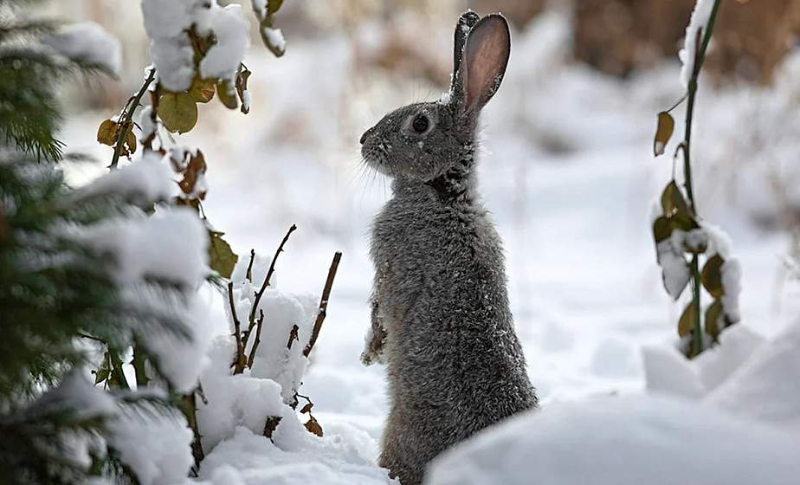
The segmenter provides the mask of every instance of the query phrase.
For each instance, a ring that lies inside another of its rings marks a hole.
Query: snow
[[[144,18],[145,29],[150,40],[150,52],[153,63],[158,72],[159,80],[166,89],[173,92],[179,92],[187,90],[190,86],[194,75],[193,50],[188,38],[184,33],[193,24],[195,11],[204,0],[143,0],[141,5]]]
[[[169,281],[192,288],[196,287],[208,273],[207,258],[208,238],[206,229],[192,209],[178,207],[157,212],[153,217],[146,217],[141,213],[138,218],[133,214],[127,218],[117,218],[86,226],[75,236],[90,247],[100,253],[108,255],[110,264],[114,265],[113,277],[120,283],[136,283],[149,277]]]
[[[213,335],[213,323],[207,314],[209,303],[194,293],[182,307],[176,302],[177,311],[173,313],[173,319],[181,322],[188,335],[177,334],[176,332],[162,329],[148,329],[140,335],[143,344],[153,356],[160,372],[168,379],[170,384],[179,392],[187,393],[196,388],[200,374],[209,363],[208,351]],[[162,305],[166,295],[154,295],[155,306]],[[142,306],[148,306],[148,302],[136,297],[133,303]]]
[[[157,153],[148,151],[137,161],[110,172],[74,192],[70,197],[73,202],[86,200],[95,197],[118,196],[134,204],[142,207],[155,202],[163,201],[177,194],[177,188],[173,180],[172,172],[167,162]]]
[[[389,480],[386,470],[377,467],[368,460],[362,457],[347,443],[336,437],[320,439],[310,434],[297,423],[291,428],[279,427],[275,437],[275,443],[242,427],[236,429],[235,436],[217,447],[205,458],[200,479],[210,479],[212,485],[226,485],[231,482],[220,481],[222,476],[227,480],[233,477],[247,485],[291,485],[305,483],[324,485],[399,485],[397,481]]]
[[[680,78],[682,84],[684,88],[688,88],[690,80],[693,74],[695,58],[697,53],[698,41],[698,33],[701,37],[699,43],[702,44],[702,39],[705,35],[705,29],[710,19],[715,0],[697,0],[689,25],[687,26],[684,47],[679,52],[679,57],[682,63]]]
[[[76,61],[100,66],[115,73],[119,73],[122,65],[122,50],[120,41],[95,22],[82,22],[64,26],[56,33],[44,39],[43,42],[64,56]]]
[[[240,5],[233,4],[222,8],[215,5],[211,8],[208,29],[200,33],[206,35],[212,31],[215,35],[218,42],[210,48],[200,63],[200,74],[202,78],[228,79],[233,82],[240,64],[249,45],[248,29]]]
[[[152,117],[153,111],[151,106],[146,106],[140,110],[138,118],[138,123],[141,129],[140,139],[145,140],[156,133],[157,125],[153,121]]]
[[[242,426],[248,428],[254,433],[261,433],[269,416],[281,416],[285,406],[281,397],[281,386],[272,380],[255,378],[244,374],[232,376],[230,366],[235,354],[235,345],[231,338],[219,336],[213,343],[211,350],[211,363],[200,378],[208,404],[199,403],[198,408],[198,419],[202,430],[204,450],[212,450],[219,442],[232,438],[237,427]]]
[[[268,4],[268,0],[252,0],[252,8],[259,18],[263,18],[266,17],[268,10],[267,11]]]
[[[108,443],[118,451],[120,460],[134,471],[141,485],[155,485],[183,482],[194,461],[191,452],[192,433],[183,415],[176,413],[166,417],[161,410],[149,409],[130,409],[109,424],[109,432]],[[150,406],[143,404],[138,406]]]
[[[185,32],[194,26],[200,36],[207,36],[213,33],[217,39],[217,43],[211,47],[201,61],[199,67],[199,73],[202,78],[233,79],[249,44],[247,25],[242,12],[241,6],[236,4],[220,7],[215,0],[143,0],[142,6],[147,34],[151,41],[150,45],[151,57],[159,75],[159,80],[167,90],[174,92],[184,91],[189,88],[195,75],[194,53],[189,39]]]
[[[747,418],[758,419],[778,426],[797,435],[800,431],[800,383],[797,373],[800,368],[800,322],[791,325],[770,341],[759,346],[752,352],[752,356],[731,375],[728,379],[709,394],[706,400],[714,405]]]
[[[729,485],[757,483],[779,485],[793,482],[800,472],[796,454],[800,440],[796,437],[756,423],[738,419],[711,407],[673,399],[640,396],[594,398],[578,403],[560,403],[536,412],[528,412],[480,434],[474,439],[440,456],[430,467],[429,485],[502,483],[508,485],[536,483],[568,485],[572,484],[603,483],[622,485],[695,483]]]
[[[687,360],[675,346],[664,344],[648,346],[643,349],[643,359],[648,392],[678,396],[686,398],[701,399],[723,383],[759,349],[765,339],[742,324],[731,326],[719,335],[720,343],[707,349],[692,361]]]

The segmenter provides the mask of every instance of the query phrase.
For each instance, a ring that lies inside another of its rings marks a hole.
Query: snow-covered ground
[[[563,17],[550,13],[514,36],[511,60],[503,87],[485,110],[479,182],[506,246],[511,303],[533,381],[544,407],[556,410],[566,402],[606,395],[644,393],[643,346],[671,346],[682,306],[671,302],[663,289],[649,225],[652,203],[671,176],[671,143],[664,157],[652,159],[652,139],[657,114],[682,95],[678,60],[624,82],[565,61],[568,29]],[[392,83],[388,74],[353,70],[353,48],[343,35],[307,40],[289,38],[286,56],[276,60],[260,46],[252,47],[245,62],[251,70],[252,113],[229,112],[215,102],[201,108],[199,126],[180,142],[200,147],[207,156],[209,192],[204,207],[209,219],[244,258],[252,247],[261,255],[272,254],[291,223],[298,225],[279,260],[276,280],[281,290],[296,293],[320,293],[334,250],[344,252],[323,328],[301,391],[313,400],[315,416],[325,429],[326,439],[341,440],[367,461],[375,459],[387,405],[384,368],[362,366],[359,357],[369,320],[368,297],[372,274],[367,252],[370,219],[390,194],[388,182],[360,166],[357,137],[386,111],[414,100],[438,98],[439,92],[426,85]],[[718,93],[702,86],[694,143],[699,209],[706,219],[728,231],[743,268],[742,325],[769,339],[800,316],[796,283],[788,278],[784,263],[790,248],[787,233],[762,231],[740,207],[730,204],[723,147],[736,142],[735,120],[745,115],[761,94],[749,87]],[[73,115],[64,135],[72,150],[89,151],[108,161],[110,151],[94,144],[94,128],[110,114],[89,112]],[[242,429],[228,448],[244,447],[236,468],[251,466],[258,453],[245,445],[252,438]],[[740,188],[739,200],[770,198],[755,179]],[[70,178],[77,184],[103,170],[101,166],[70,166]],[[219,332],[228,331],[222,317]],[[222,316],[222,298],[216,303]]]

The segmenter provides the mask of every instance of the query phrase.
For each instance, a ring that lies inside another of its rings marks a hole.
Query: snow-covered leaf
[[[229,81],[227,80],[217,84],[217,88],[218,98],[227,108],[232,109],[236,109],[238,106],[238,101],[236,95],[236,91]]]

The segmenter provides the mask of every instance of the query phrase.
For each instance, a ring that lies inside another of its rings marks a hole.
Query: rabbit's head
[[[450,91],[437,102],[416,103],[394,110],[361,136],[362,156],[369,165],[383,174],[393,177],[429,182],[453,169],[471,165],[474,135],[480,111],[492,97],[500,86],[510,54],[510,34],[507,22],[501,15],[493,14],[480,19],[473,11],[461,15],[455,30],[454,69]]]

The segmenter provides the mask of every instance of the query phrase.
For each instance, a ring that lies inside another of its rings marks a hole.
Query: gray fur
[[[362,136],[362,155],[369,165],[392,179],[393,197],[374,220],[371,255],[376,272],[372,300],[372,327],[362,359],[364,363],[387,362],[391,408],[382,442],[381,464],[406,485],[421,484],[427,462],[449,447],[519,411],[538,406],[535,391],[526,375],[525,362],[509,308],[501,241],[477,193],[475,177],[475,129],[481,107],[497,92],[508,56],[497,62],[496,82],[477,98],[477,109],[467,109],[461,71],[475,60],[466,57],[455,74],[449,103],[416,103],[390,113]],[[456,43],[458,47],[460,26],[468,22],[474,29],[489,29],[508,28],[501,16],[465,20],[464,13],[456,28]],[[432,125],[421,135],[410,129],[415,117],[423,112]],[[458,53],[469,49],[469,38],[464,49],[456,48],[455,66],[459,66]]]

